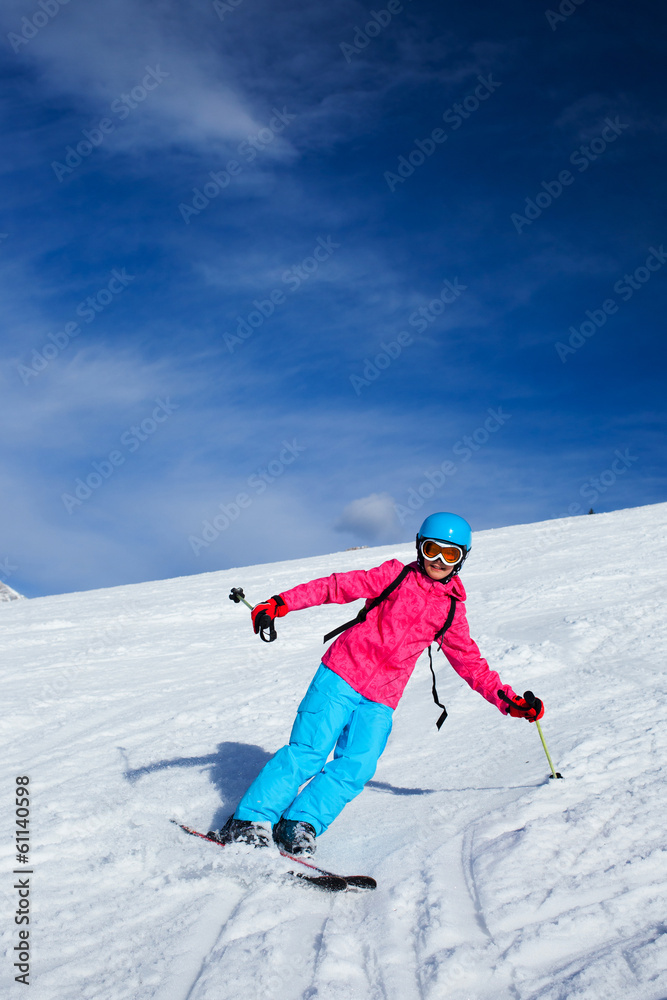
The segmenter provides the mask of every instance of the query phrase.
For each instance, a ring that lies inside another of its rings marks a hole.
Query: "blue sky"
[[[667,287],[665,16],[654,4],[595,3],[450,5],[416,0],[367,7],[355,2],[192,2],[7,0],[1,11],[3,145],[0,250],[3,311],[0,375],[3,402],[0,579],[29,596],[109,586],[409,539],[434,508],[460,512],[478,529],[667,500],[664,435],[665,291]]]

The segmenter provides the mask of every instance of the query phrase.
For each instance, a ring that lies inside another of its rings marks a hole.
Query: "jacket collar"
[[[447,578],[444,582],[431,580],[431,578],[421,569],[417,560],[415,560],[408,565],[413,569],[420,586],[428,590],[436,589],[461,601],[466,601],[466,592],[462,581],[458,575]]]

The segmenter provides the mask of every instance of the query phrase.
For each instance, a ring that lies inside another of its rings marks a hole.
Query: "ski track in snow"
[[[294,614],[279,622],[279,642],[262,648],[250,630],[247,611],[226,600],[231,586],[243,586],[252,602],[309,578],[413,556],[410,546],[390,546],[114,589],[2,604],[0,615],[5,713],[0,721],[3,831],[0,850],[5,873],[14,867],[13,777],[31,777],[32,997],[41,1000],[241,1000],[583,1000],[667,1000],[667,780],[667,674],[664,663],[667,504],[478,533],[465,576],[472,633],[492,665],[519,692],[531,687],[547,704],[543,730],[562,781],[552,781],[535,727],[503,717],[464,684],[438,655],[438,687],[451,715],[439,734],[423,658],[395,715],[394,730],[373,780],[320,840],[317,862],[336,872],[373,874],[377,891],[329,894],[280,876],[293,865],[272,851],[218,847],[190,838],[168,822],[172,816],[204,831],[225,821],[250,780],[287,737],[295,710],[320,659],[322,633],[352,615],[353,607],[330,606]],[[16,900],[9,875],[0,884],[5,980],[11,975]]]

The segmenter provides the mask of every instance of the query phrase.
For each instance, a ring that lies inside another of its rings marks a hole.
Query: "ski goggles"
[[[465,557],[465,549],[453,543],[446,543],[433,539],[423,539],[420,544],[420,551],[425,560],[431,562],[440,559],[449,566],[453,566],[462,561]]]

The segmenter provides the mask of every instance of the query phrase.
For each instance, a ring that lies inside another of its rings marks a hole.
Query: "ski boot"
[[[209,831],[206,836],[222,844],[245,843],[257,847],[269,847],[271,842],[271,824],[267,822],[257,822],[240,820],[231,816],[219,832]]]
[[[273,828],[273,838],[278,847],[285,852],[292,855],[312,856],[316,849],[316,832],[313,826],[307,822],[290,820],[282,817]]]

